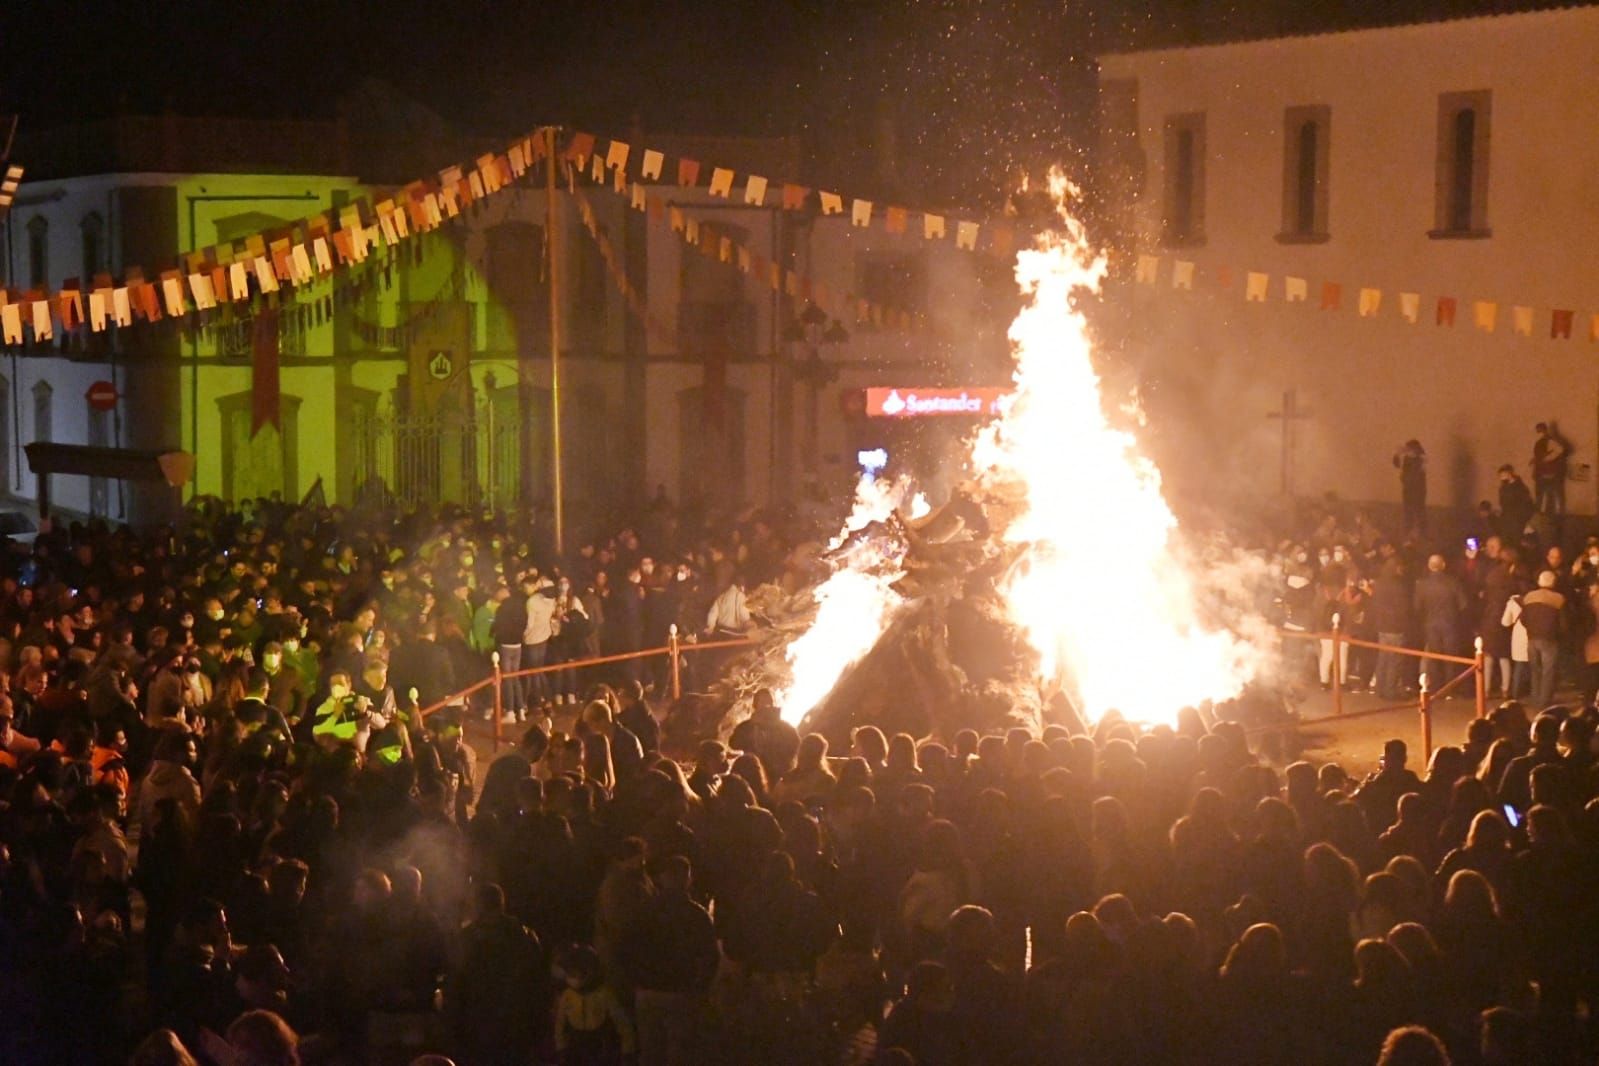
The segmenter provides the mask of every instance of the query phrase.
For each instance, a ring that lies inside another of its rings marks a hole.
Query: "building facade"
[[[552,471],[549,281],[545,264],[547,205],[543,185],[526,179],[443,227],[269,302],[217,309],[195,327],[142,323],[7,349],[0,371],[0,489],[27,500],[37,491],[20,451],[32,439],[188,450],[196,456],[192,492],[235,501],[274,494],[297,499],[316,485],[332,503],[387,497],[408,504],[448,501],[490,506],[548,503]],[[912,333],[866,322],[819,320],[802,300],[687,244],[668,225],[601,185],[557,192],[562,289],[561,409],[564,490],[569,514],[581,521],[663,489],[671,498],[728,507],[789,501],[807,479],[841,484],[853,475],[856,448],[874,436],[848,397],[868,386],[989,384],[1002,374],[1003,344],[973,347],[969,328],[982,314],[982,264],[969,252],[851,227],[847,220],[711,198],[704,188],[651,187],[683,217],[709,224],[810,279],[924,316],[928,326]],[[16,290],[172,263],[183,251],[244,238],[366,195],[372,187],[337,150],[342,128],[315,130],[321,149],[299,156],[258,143],[274,131],[210,120],[123,120],[159,123],[170,149],[155,159],[148,147],[86,159],[73,156],[69,137],[53,161],[48,140],[34,149],[27,183],[5,225],[5,282]],[[150,521],[171,507],[169,495],[111,483],[64,477],[51,493],[60,508],[117,520]],[[792,142],[653,138],[665,150],[775,174],[794,174],[805,164]],[[265,344],[275,350],[280,382],[277,425],[257,426],[252,372]],[[111,411],[94,411],[85,393],[98,380],[115,383],[120,401]],[[616,283],[619,271],[643,297],[649,311],[630,310]],[[226,156],[183,157],[205,135],[228,148]],[[109,144],[147,145],[138,132],[112,129]],[[305,149],[307,133],[297,125],[288,145]],[[579,220],[592,211],[600,240]]]
[[[1420,439],[1429,456],[1432,503],[1465,506],[1494,495],[1496,468],[1509,461],[1526,473],[1536,422],[1553,422],[1572,447],[1571,509],[1595,510],[1593,466],[1599,447],[1599,352],[1588,331],[1599,300],[1593,267],[1599,224],[1592,174],[1599,171],[1599,6],[1105,56],[1100,59],[1101,177],[1109,229],[1123,267],[1112,291],[1131,357],[1140,366],[1162,456],[1182,481],[1245,495],[1336,493],[1353,500],[1395,499],[1399,490],[1391,456],[1406,439]]]

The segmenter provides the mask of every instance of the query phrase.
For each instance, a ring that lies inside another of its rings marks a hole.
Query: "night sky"
[[[1311,30],[1538,6],[1479,0],[1268,0],[1059,3],[1022,0],[934,0],[885,4],[796,0],[785,3],[565,2],[358,0],[245,4],[240,2],[71,3],[12,0],[0,14],[0,113],[21,112],[25,127],[41,128],[121,112],[332,118],[341,95],[374,78],[425,105],[465,132],[510,137],[548,120],[607,132],[627,130],[636,118],[646,129],[753,135],[800,134],[808,137],[819,168],[836,181],[882,179],[861,173],[861,159],[885,127],[896,129],[900,173],[891,192],[941,199],[973,196],[1002,185],[1015,169],[1073,157],[1091,122],[1092,55],[1115,48]]]

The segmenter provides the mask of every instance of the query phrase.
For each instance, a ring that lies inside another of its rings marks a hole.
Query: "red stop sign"
[[[113,382],[101,380],[92,383],[85,394],[87,402],[93,409],[101,411],[108,411],[114,408],[118,399],[118,393]]]

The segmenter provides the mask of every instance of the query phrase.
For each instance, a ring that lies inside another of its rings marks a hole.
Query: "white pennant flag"
[[[34,300],[32,304],[32,325],[35,341],[47,341],[53,338],[53,321],[48,300]]]
[[[1400,292],[1399,297],[1399,308],[1401,316],[1408,323],[1414,325],[1419,321],[1419,294],[1412,292]]]

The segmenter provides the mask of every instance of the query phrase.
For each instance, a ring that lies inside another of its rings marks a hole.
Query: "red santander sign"
[[[86,392],[85,397],[90,407],[98,411],[111,411],[115,406],[118,399],[118,392],[113,382],[102,380],[92,382]]]
[[[866,388],[865,412],[868,416],[898,418],[942,416],[983,417],[999,413],[1010,394],[1008,389],[993,387],[939,388],[887,387]]]

